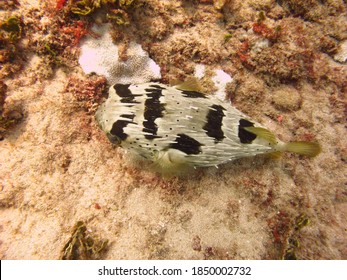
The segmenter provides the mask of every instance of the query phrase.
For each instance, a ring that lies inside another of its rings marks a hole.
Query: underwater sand
[[[141,44],[161,67],[164,82],[192,75],[196,63],[206,64],[211,69],[222,69],[234,78],[227,91],[233,105],[270,129],[282,140],[316,140],[322,145],[322,153],[313,159],[287,154],[278,159],[260,156],[238,160],[216,168],[201,169],[182,178],[163,179],[158,175],[129,164],[128,156],[122,149],[113,147],[96,125],[90,104],[82,103],[66,88],[72,76],[87,82],[92,79],[83,74],[75,59],[69,67],[47,67],[45,57],[30,42],[43,40],[52,35],[50,28],[51,14],[39,0],[20,0],[21,6],[10,12],[22,15],[25,24],[47,24],[42,28],[25,34],[22,42],[26,59],[21,71],[3,79],[8,87],[5,106],[19,108],[24,116],[19,123],[9,129],[0,144],[0,259],[61,259],[63,249],[73,234],[73,229],[78,221],[83,221],[89,235],[96,239],[109,240],[106,249],[93,257],[105,259],[278,259],[285,258],[312,259],[347,259],[346,112],[347,63],[333,58],[347,39],[346,3],[342,0],[312,1],[310,9],[292,0],[289,8],[280,1],[264,0],[245,0],[227,1],[222,10],[217,10],[210,1],[169,1],[149,0],[147,5],[134,13],[130,26],[125,29],[124,36]],[[258,32],[250,31],[265,10],[267,29],[260,24]],[[277,25],[281,25],[281,36],[274,33]],[[0,19],[6,16],[6,11],[1,11]],[[206,80],[206,90],[211,87]]]

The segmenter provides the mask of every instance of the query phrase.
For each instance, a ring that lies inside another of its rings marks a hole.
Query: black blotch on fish
[[[214,138],[216,143],[221,141],[225,138],[224,133],[222,129],[223,122],[223,118],[225,115],[223,111],[226,109],[221,106],[222,105],[217,105],[213,104],[210,108],[206,117],[207,122],[206,123],[203,127],[203,128],[208,136]]]
[[[119,117],[129,119],[127,120],[117,120],[114,124],[113,122],[112,128],[110,132],[111,136],[109,138],[111,142],[117,142],[118,139],[122,141],[127,140],[125,139],[129,136],[124,132],[124,129],[128,124],[133,123],[134,123],[133,120],[135,116],[134,114],[123,114]]]
[[[244,129],[246,127],[251,127],[255,125],[251,122],[245,119],[240,119],[238,129],[238,136],[240,140],[241,143],[246,144],[250,144],[257,136],[254,134]]]
[[[149,86],[157,89],[161,89],[162,90],[167,88],[165,88],[160,86],[160,85],[153,84]]]
[[[144,117],[143,126],[144,126],[142,131],[151,134],[145,134],[145,138],[149,140],[156,138],[162,138],[159,136],[157,136],[157,132],[158,128],[157,124],[155,123],[155,119],[163,117],[163,113],[165,110],[165,104],[164,104],[160,102],[160,98],[162,95],[162,88],[159,89],[157,86],[153,86],[153,88],[149,88],[144,90],[147,92],[147,97],[148,97],[145,102]]]
[[[135,99],[136,96],[142,96],[140,95],[133,94],[129,88],[130,84],[115,84],[114,87],[116,94],[121,97],[120,103],[134,103],[134,104],[139,103],[141,102],[136,102]]]
[[[201,153],[201,148],[202,144],[193,138],[185,134],[178,134],[175,140],[175,143],[170,144],[170,146],[168,147],[179,150],[187,154],[188,155]]]
[[[181,91],[183,96],[189,98],[207,98],[204,94],[196,91],[191,91],[183,90]]]

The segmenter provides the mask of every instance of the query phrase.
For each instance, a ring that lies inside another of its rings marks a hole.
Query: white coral
[[[334,60],[341,63],[346,63],[347,61],[347,40],[346,40],[341,43],[339,48],[337,52],[334,57]]]
[[[214,82],[214,84],[217,89],[214,93],[216,97],[224,101],[225,99],[225,92],[227,84],[233,81],[233,78],[228,74],[222,70],[218,69],[214,69],[214,71],[215,75],[210,79]],[[195,77],[199,79],[202,79],[206,74],[206,69],[205,65],[201,64],[197,64],[195,67]]]
[[[101,26],[94,26],[92,31],[101,36],[96,38],[90,36],[81,42],[81,54],[79,59],[79,63],[86,74],[95,73],[99,75],[104,75],[110,84],[121,83],[125,84],[130,83],[142,83],[161,78],[160,68],[153,60],[149,58],[148,53],[144,51],[140,45],[134,42],[130,43],[127,52],[128,59],[125,61],[119,60],[118,50],[118,46],[113,43],[109,32],[110,24],[105,24]]]
[[[212,78],[213,83],[214,81],[216,88],[217,86],[217,90],[215,93],[218,98],[222,100],[225,100],[225,92],[227,84],[233,81],[232,77],[228,74],[222,70],[218,69],[214,71],[216,75],[213,77]]]

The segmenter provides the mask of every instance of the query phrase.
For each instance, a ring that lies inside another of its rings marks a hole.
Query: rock
[[[274,105],[277,109],[282,110],[295,111],[299,109],[301,105],[301,98],[300,94],[295,88],[288,86],[284,86],[280,88],[273,92],[272,100]]]

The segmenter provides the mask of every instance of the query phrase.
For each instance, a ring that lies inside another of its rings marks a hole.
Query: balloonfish
[[[317,155],[321,149],[319,144],[315,142],[293,142],[285,143],[277,139],[273,133],[235,108],[229,103],[223,101],[212,95],[206,95],[185,84],[174,86],[169,86],[159,83],[152,82],[141,84],[116,84],[110,87],[108,99],[96,111],[96,119],[99,126],[106,134],[110,141],[136,154],[145,159],[162,171],[169,170],[173,171],[188,167],[201,167],[216,166],[239,158],[269,153],[291,152],[312,157]]]

